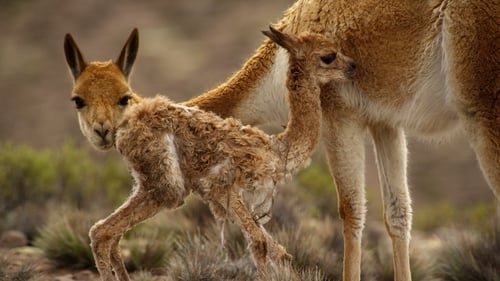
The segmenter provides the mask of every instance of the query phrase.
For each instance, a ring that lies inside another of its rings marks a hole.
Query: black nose
[[[350,79],[354,79],[357,78],[357,74],[358,76],[356,69],[357,67],[355,63],[354,62],[350,62],[349,65],[348,69],[349,67],[348,73],[350,77]]]
[[[103,138],[104,140],[107,135],[109,131],[108,129],[104,129],[98,130],[99,129],[94,129],[94,132],[102,138]]]

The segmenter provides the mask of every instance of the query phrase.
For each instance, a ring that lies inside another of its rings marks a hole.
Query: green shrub
[[[80,208],[94,208],[99,205],[104,206],[115,206],[124,201],[132,186],[132,180],[122,160],[113,156],[117,155],[110,153],[98,161],[94,160],[89,157],[88,151],[76,148],[72,142],[68,140],[60,150],[53,151],[57,165],[57,181],[55,189],[57,192],[56,200],[61,200],[65,202],[69,202],[73,205]]]
[[[87,214],[80,211],[70,210],[63,210],[63,211],[51,214],[47,224],[40,229],[39,235],[35,238],[34,245],[42,250],[45,256],[57,265],[61,267],[82,268],[94,268],[94,262],[91,249],[89,245],[90,241],[88,234],[89,229],[97,219],[93,218]]]
[[[60,149],[52,149],[36,150],[30,147],[22,145],[14,145],[10,143],[0,143],[0,217],[4,217],[8,213],[20,206],[27,205],[43,206],[50,202],[64,202],[65,205],[86,208],[101,206],[115,206],[125,198],[132,186],[132,180],[122,160],[117,158],[115,153],[108,155],[99,160],[92,159],[87,151],[76,147],[71,141],[67,141]]]
[[[338,215],[337,206],[337,197],[335,189],[335,185],[327,166],[327,164],[318,160],[314,162],[307,168],[299,172],[297,176],[301,198],[307,198],[311,203],[309,205],[311,209],[311,214],[322,217],[327,216],[333,217]]]
[[[37,151],[27,146],[15,146],[10,143],[0,144],[0,215],[4,214],[29,201],[37,203],[44,203],[51,194],[51,188],[54,184],[56,180],[56,171],[55,164],[52,153],[47,150]]]
[[[143,226],[136,230],[135,230],[122,241],[122,246],[129,254],[125,261],[128,271],[149,271],[155,273],[162,273],[167,265],[169,260],[174,250],[174,241],[173,234],[165,235],[160,232],[157,228],[145,226]]]

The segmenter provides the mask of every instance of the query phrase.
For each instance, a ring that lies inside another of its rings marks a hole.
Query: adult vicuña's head
[[[302,65],[310,73],[318,79],[318,82],[324,84],[333,81],[339,82],[352,80],[356,78],[357,74],[356,69],[356,65],[352,59],[339,52],[333,41],[324,35],[316,33],[306,32],[296,35],[284,33],[270,26],[270,31],[261,31],[277,44],[286,49],[291,57],[296,61],[304,61]]]
[[[128,82],[129,78],[137,53],[139,40],[138,35],[138,30],[134,28],[116,60],[103,62],[99,61],[91,62],[87,62],[84,58],[72,36],[70,34],[66,34],[64,42],[64,49],[66,60],[72,75],[74,83],[71,100],[74,102],[76,107],[81,131],[93,146],[101,150],[106,150],[113,147],[116,128],[126,107],[139,101],[140,97],[133,93]]]

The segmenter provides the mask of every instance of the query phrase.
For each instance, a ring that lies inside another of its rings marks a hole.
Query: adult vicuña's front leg
[[[409,247],[412,216],[411,200],[407,183],[406,171],[407,163],[407,152],[405,135],[402,129],[395,129],[382,126],[373,126],[371,129],[375,147],[380,183],[384,205],[384,217],[386,228],[391,238],[393,250],[394,280],[401,281],[407,281],[411,280],[409,257]]]
[[[336,117],[337,108],[333,107],[322,100],[322,106],[325,105],[323,113],[323,121],[324,133],[323,138],[328,157],[329,165],[336,182],[339,206],[339,212],[343,222],[344,247],[343,278],[344,281],[359,281],[361,273],[361,243],[362,233],[364,226],[366,209],[365,204],[366,200],[364,187],[365,183],[364,172],[365,162],[364,139],[365,131],[358,120],[354,119],[350,119],[347,115],[340,117]],[[323,93],[331,95],[334,93]]]
[[[109,216],[93,225],[90,231],[91,246],[98,271],[103,281],[110,281],[115,280],[112,271],[112,267],[116,272],[116,277],[121,281],[126,281],[130,280],[128,275],[125,269],[120,255],[115,252],[118,251],[118,243],[120,238],[128,229],[150,217],[157,213],[162,207],[161,203],[153,199],[150,194],[139,189],[136,193],[135,193],[120,207]]]

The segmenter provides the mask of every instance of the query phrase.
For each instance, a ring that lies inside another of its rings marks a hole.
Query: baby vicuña
[[[266,258],[278,264],[291,258],[284,248],[272,239],[262,226],[270,219],[272,202],[276,185],[306,164],[319,139],[321,122],[320,87],[332,81],[350,83],[356,75],[355,66],[351,59],[337,52],[332,41],[322,35],[311,33],[303,33],[297,36],[283,33],[271,28],[263,33],[289,52],[289,66],[286,84],[289,93],[290,119],[284,132],[276,135],[268,135],[258,129],[243,125],[234,118],[224,119],[210,112],[174,103],[165,97],[141,98],[131,90],[128,80],[138,49],[138,32],[134,29],[116,62],[86,62],[71,36],[66,35],[65,46],[66,59],[74,77],[73,99],[77,107],[80,124],[83,134],[88,137],[99,135],[100,148],[110,148],[114,145],[126,160],[135,180],[134,190],[125,203],[106,218],[96,223],[90,230],[91,245],[98,271],[104,281],[114,280],[113,269],[118,280],[129,280],[119,249],[119,240],[126,231],[165,208],[174,208],[182,205],[185,197],[193,191],[206,201],[217,219],[231,219],[239,225],[244,233],[260,277],[266,281]],[[117,112],[123,114],[118,125],[107,123],[112,116],[106,116]],[[101,108],[96,114],[93,107]],[[102,105],[111,105],[107,109]]]

